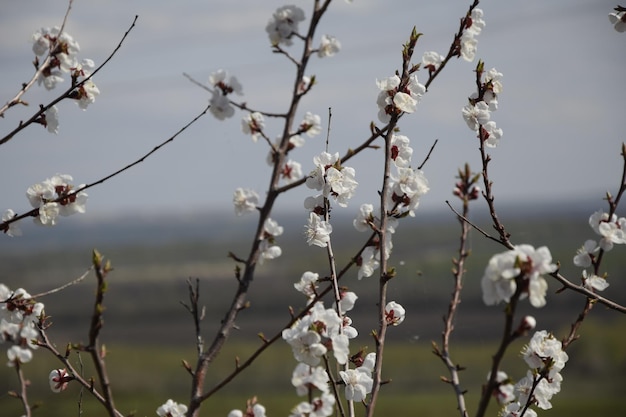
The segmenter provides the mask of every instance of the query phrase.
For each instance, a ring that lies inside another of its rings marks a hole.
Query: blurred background
[[[89,191],[87,214],[65,218],[51,231],[23,221],[24,237],[0,239],[0,282],[35,294],[69,282],[88,269],[93,247],[113,261],[103,334],[119,409],[147,416],[169,398],[186,403],[191,380],[179,361],[194,361],[193,322],[179,301],[187,301],[187,278],[200,279],[202,303],[206,306],[205,337],[210,340],[235,287],[234,265],[227,252],[246,257],[256,218],[235,216],[230,203],[235,187],[253,187],[262,197],[270,175],[264,144],[241,134],[239,113],[223,123],[207,115],[164,149],[134,169]],[[590,213],[606,207],[605,191],[616,192],[622,170],[623,69],[625,36],[612,29],[607,16],[616,5],[608,1],[526,1],[513,4],[487,0],[481,3],[487,25],[478,38],[478,57],[504,74],[499,110],[491,116],[505,132],[490,166],[499,213],[515,242],[549,246],[564,275],[577,279],[581,271],[571,263],[577,248],[594,235],[587,222]],[[102,93],[85,113],[72,103],[60,104],[60,134],[54,135],[34,125],[3,146],[0,153],[1,209],[28,210],[25,188],[59,172],[73,174],[76,184],[92,182],[128,164],[165,140],[206,106],[209,95],[182,76],[185,71],[204,83],[216,69],[227,69],[241,81],[247,105],[273,112],[284,112],[293,78],[293,64],[272,52],[264,28],[280,1],[227,0],[169,2],[93,0],[74,4],[66,29],[81,43],[80,57],[102,62],[115,47],[137,13],[139,21],[119,52],[95,79]],[[392,262],[399,271],[389,295],[408,309],[407,321],[391,331],[385,376],[394,381],[384,387],[379,415],[453,416],[457,414],[450,387],[438,380],[446,370],[431,353],[431,340],[439,341],[452,283],[451,260],[458,246],[458,223],[447,206],[458,169],[466,162],[479,170],[478,143],[459,112],[474,89],[474,62],[452,61],[423,98],[417,112],[402,119],[401,132],[411,138],[415,161],[422,161],[435,139],[440,140],[424,170],[431,187],[414,218],[405,219],[395,238]],[[414,25],[422,33],[414,61],[425,51],[446,52],[468,2],[449,0],[420,4],[406,0],[388,1],[335,2],[316,33],[337,36],[343,50],[331,59],[313,59],[308,73],[319,80],[299,109],[320,114],[326,131],[328,107],[332,107],[330,150],[342,154],[368,136],[370,121],[376,120],[376,79],[390,76],[401,64],[400,50]],[[251,307],[237,320],[240,327],[210,372],[210,386],[233,369],[235,356],[244,359],[260,344],[257,333],[274,336],[289,319],[288,306],[301,309],[304,299],[291,287],[306,270],[327,274],[325,251],[307,246],[301,233],[307,216],[301,202],[310,190],[298,189],[280,198],[274,217],[286,230],[278,240],[284,256],[261,267],[251,289]],[[597,305],[583,327],[581,340],[571,346],[562,392],[555,397],[550,416],[622,415],[624,355],[624,318]],[[489,257],[504,249],[474,233],[463,300],[453,339],[453,358],[468,369],[461,375],[473,411],[502,327],[500,308],[482,305],[479,282]],[[0,3],[0,65],[3,75],[0,96],[10,100],[32,72],[31,34],[41,27],[59,25],[66,10],[64,0]],[[245,375],[204,405],[204,415],[225,415],[255,394],[272,415],[286,415],[299,401],[288,382],[296,363],[285,343],[277,343]],[[351,160],[360,185],[348,208],[333,210],[334,244],[339,267],[347,263],[365,238],[350,226],[360,203],[375,201],[379,186],[380,151],[371,151]],[[95,280],[92,275],[82,283],[42,300],[54,324],[49,333],[58,346],[86,341]],[[27,368],[33,399],[42,400],[41,416],[78,415],[78,387],[56,396],[49,392],[47,377],[55,362],[39,351]],[[537,311],[524,303],[521,314],[534,314],[540,327],[563,337],[585,302],[551,282],[547,306]],[[374,348],[368,329],[377,327],[373,313],[377,283],[374,279],[358,281],[354,270],[343,282],[360,296],[352,317],[361,334],[352,346]],[[624,305],[626,260],[618,247],[604,259],[610,285],[607,295]],[[9,132],[38,105],[54,98],[54,94],[35,87],[25,98],[31,107],[11,109],[0,122],[1,132]],[[12,368],[0,367],[0,402],[4,415],[21,415],[18,402],[5,394],[18,385]],[[308,173],[312,157],[325,149],[322,135],[292,153]],[[510,350],[505,369],[514,379],[525,375],[520,343]],[[491,231],[484,202],[475,202],[471,220]],[[86,396],[82,405],[85,416],[103,413],[99,406]],[[278,126],[269,123],[270,136],[279,132]],[[307,2],[298,5],[310,16]]]

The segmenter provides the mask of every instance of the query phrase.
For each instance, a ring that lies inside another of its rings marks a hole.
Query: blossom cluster
[[[609,218],[609,214],[600,210],[593,213],[589,219],[589,224],[595,233],[601,237],[598,241],[591,239],[586,240],[583,245],[578,249],[576,254],[573,259],[573,263],[577,266],[583,268],[595,267],[600,251],[606,252],[612,250],[615,244],[626,244],[626,218],[612,214]],[[587,289],[601,291],[607,288],[609,285],[605,278],[589,272],[585,269],[582,274],[583,284]]]
[[[315,167],[306,178],[305,183],[308,188],[322,192],[318,195],[307,197],[304,203],[305,208],[310,211],[305,233],[308,244],[326,248],[333,228],[324,217],[328,209],[328,199],[332,198],[340,207],[346,207],[350,198],[354,195],[358,183],[355,178],[355,170],[351,167],[342,166],[337,153],[333,154],[323,152],[313,158]]]
[[[292,45],[292,37],[298,34],[299,23],[305,20],[305,15],[302,9],[293,5],[285,5],[276,10],[268,22],[265,29],[268,34],[270,41],[273,45],[283,44],[287,46]]]
[[[614,29],[619,32],[626,32],[626,10],[620,10],[620,8],[616,8],[616,11],[609,14],[609,21],[614,25]]]
[[[418,207],[421,197],[429,191],[428,181],[422,171],[410,167],[413,150],[410,146],[410,141],[408,137],[393,133],[390,139],[390,156],[394,170],[391,174],[385,197],[385,206],[389,208],[385,214],[387,216],[384,237],[385,241],[383,247],[385,259],[389,258],[393,246],[392,235],[396,230],[398,219],[407,215],[414,216],[414,210]],[[370,243],[361,253],[358,259],[359,270],[358,279],[371,276],[380,264],[380,258],[381,244],[380,239],[373,239]],[[365,203],[361,206],[357,215],[353,222],[355,229],[361,232],[380,230],[381,218],[380,209],[375,210],[372,204]]]
[[[498,390],[496,396],[500,403],[504,405],[500,415],[504,417],[519,417],[523,415],[529,417],[536,417],[537,413],[528,406],[534,405],[541,409],[546,410],[552,408],[551,398],[560,391],[563,378],[560,373],[568,359],[567,353],[563,351],[561,342],[545,330],[536,332],[521,352],[522,357],[529,367],[527,374],[514,385],[504,372],[498,372]]]
[[[245,411],[237,409],[231,410],[228,415],[228,417],[266,417],[266,410],[264,406],[257,402],[256,396],[251,399],[249,401],[248,399]]]
[[[274,259],[282,255],[282,250],[279,246],[275,244],[275,238],[283,234],[284,228],[271,218],[267,218],[264,223],[263,232],[260,243],[260,254],[259,263],[261,264],[266,260]]]
[[[86,209],[85,207],[88,195],[83,191],[76,192],[76,188],[71,183],[73,180],[72,176],[65,174],[57,174],[52,177],[34,185],[30,186],[27,190],[26,195],[32,207],[38,209],[37,214],[34,218],[34,222],[39,225],[48,226],[54,226],[57,222],[59,216],[68,216],[77,213],[84,213]],[[16,221],[8,223],[18,215],[11,209],[7,209],[2,216],[2,229],[8,236],[21,236],[21,231]],[[84,184],[77,187],[78,190],[84,187]]]
[[[380,91],[377,97],[378,113],[378,119],[384,123],[388,123],[392,115],[399,115],[402,113],[414,113],[421,98],[425,94],[426,90],[425,86],[419,83],[416,73],[410,75],[407,84],[403,86],[400,77],[396,75],[380,80],[376,80],[376,84]]]
[[[185,417],[187,410],[187,406],[183,404],[175,403],[172,399],[168,399],[167,402],[157,408],[156,413],[159,417]]]
[[[333,309],[325,309],[322,301],[316,302],[305,316],[295,322],[290,328],[283,330],[282,335],[283,339],[291,346],[295,359],[299,362],[293,373],[292,382],[298,395],[303,396],[309,394],[309,401],[303,401],[292,410],[292,416],[303,416],[307,415],[324,416],[331,416],[334,411],[335,397],[330,393],[329,383],[330,379],[325,368],[319,365],[320,361],[330,350],[339,364],[346,365],[349,359],[349,339],[356,337],[358,333],[351,325],[351,320],[345,313],[352,309],[357,298],[354,293],[344,293],[340,305],[341,316]],[[318,276],[308,271],[295,286],[311,300]],[[314,398],[312,394],[313,389],[319,390],[320,395]]]
[[[94,68],[94,62],[90,59],[78,60],[77,55],[80,49],[79,45],[72,36],[63,31],[59,27],[43,28],[33,34],[31,38],[33,45],[32,49],[36,56],[35,63],[39,71],[38,83],[48,90],[54,89],[59,83],[64,81],[63,73],[70,74],[72,85],[78,87],[70,93],[69,97],[75,100],[80,108],[84,110],[95,101],[95,97],[99,95],[100,91],[93,81],[89,78]],[[59,122],[58,117],[58,110],[56,106],[52,106],[36,121],[46,127],[49,132],[58,133]],[[45,58],[40,67],[39,58]]]
[[[497,127],[495,122],[491,120],[491,112],[498,110],[498,95],[502,90],[502,84],[501,80],[503,75],[494,68],[484,73],[484,77],[480,83],[478,91],[472,94],[468,99],[468,104],[462,108],[462,114],[465,121],[469,128],[473,131],[478,132],[478,136],[486,147],[496,147],[503,133],[501,129]],[[482,75],[482,70],[477,72]]]
[[[329,386],[331,379],[325,366],[320,366],[320,362],[331,353],[341,368],[339,375],[345,386],[345,398],[349,401],[363,401],[373,388],[372,372],[375,365],[376,353],[364,354],[363,350],[350,356],[349,341],[358,336],[358,332],[352,325],[352,321],[346,313],[353,309],[358,298],[355,293],[344,289],[340,290],[340,298],[337,304],[337,309],[326,309],[322,301],[315,301],[319,280],[319,274],[307,270],[301,277],[299,281],[294,284],[294,288],[307,297],[309,309],[307,314],[295,321],[290,328],[283,330],[282,337],[291,347],[295,358],[299,363],[293,372],[292,381],[298,395],[303,396],[308,395],[308,400],[300,402],[292,411],[289,417],[318,417],[329,416],[333,414],[336,400]],[[404,308],[394,300],[385,305],[385,319],[388,325],[397,326],[404,321],[406,312]],[[320,396],[314,396],[313,390],[319,391]],[[350,368],[348,363],[353,363],[356,368]]]
[[[494,305],[503,301],[508,303],[518,291],[520,299],[528,297],[533,307],[543,307],[546,303],[547,282],[542,275],[554,272],[557,266],[552,262],[551,252],[546,246],[535,249],[532,245],[517,245],[514,249],[492,256],[486,268],[481,283],[483,299],[486,305]]]
[[[213,86],[210,102],[210,112],[219,120],[224,120],[233,116],[235,111],[228,97],[232,93],[239,95],[243,95],[242,87],[236,77],[230,76],[228,72],[222,69],[214,72],[209,76],[209,83]]]
[[[474,60],[477,49],[477,41],[476,37],[479,35],[486,24],[483,18],[483,10],[475,7],[465,19],[465,26],[460,39],[459,52],[460,56],[465,60],[469,62]]]
[[[37,342],[38,336],[37,325],[44,313],[44,304],[35,301],[27,291],[22,288],[13,291],[3,284],[0,283],[0,343],[7,343],[11,345],[7,350],[8,363],[6,364],[10,367],[31,361],[33,355],[32,350],[38,347]]]

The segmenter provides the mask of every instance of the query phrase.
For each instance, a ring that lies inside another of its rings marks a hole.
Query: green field
[[[233,262],[225,256],[230,250],[244,257],[248,244],[240,230],[229,224],[221,228],[189,222],[191,228],[213,230],[208,239],[158,231],[153,224],[143,236],[129,224],[71,230],[60,241],[19,248],[4,247],[0,259],[0,281],[12,288],[23,286],[33,293],[47,290],[76,278],[89,266],[91,247],[96,247],[114,263],[106,296],[105,327],[101,335],[108,351],[107,361],[118,409],[141,416],[155,416],[154,410],[169,398],[187,403],[191,378],[181,366],[181,359],[194,362],[194,338],[191,318],[178,302],[187,297],[186,280],[191,277],[201,280],[201,303],[206,306],[207,315],[202,332],[209,341],[235,287]],[[399,272],[389,288],[389,298],[399,301],[408,311],[407,321],[391,330],[385,356],[384,376],[393,382],[384,386],[377,411],[377,416],[458,416],[452,389],[438,379],[446,373],[443,365],[430,351],[431,340],[439,341],[444,314],[451,290],[451,262],[458,242],[456,222],[417,218],[395,236],[392,262]],[[571,346],[562,392],[553,399],[554,409],[538,413],[551,416],[623,416],[626,367],[626,321],[621,315],[597,305],[583,327],[582,338]],[[262,331],[268,338],[280,331],[289,318],[288,306],[301,307],[304,300],[291,286],[306,269],[325,274],[327,269],[324,252],[309,249],[296,232],[280,237],[283,257],[260,267],[250,293],[251,307],[240,314],[237,331],[211,368],[207,386],[216,384],[233,369],[235,357],[245,359],[259,344],[256,334]],[[461,374],[471,416],[502,325],[501,307],[484,307],[480,297],[480,278],[489,257],[503,248],[475,234],[470,240],[472,255],[468,260],[463,300],[453,336],[452,353],[454,360],[468,369]],[[243,408],[246,399],[256,395],[267,408],[269,416],[286,415],[300,401],[289,381],[296,363],[284,341],[268,349],[251,368],[204,404],[203,416],[225,416],[232,408]],[[516,217],[507,224],[516,242],[550,246],[554,260],[560,260],[565,276],[580,274],[570,261],[583,240],[593,237],[584,217],[542,216],[532,218]],[[104,409],[75,385],[60,395],[50,393],[46,376],[57,364],[41,349],[24,369],[31,383],[29,393],[32,403],[42,403],[33,415],[47,417],[104,415]],[[42,300],[54,324],[49,333],[58,346],[85,341],[94,290],[92,278]],[[537,310],[523,303],[518,314],[533,314],[538,320],[538,329],[547,329],[562,337],[582,307],[584,300],[569,292],[554,294],[560,287],[551,281],[547,306]],[[377,325],[374,311],[377,283],[374,279],[358,281],[354,271],[341,282],[358,293],[359,299],[351,317],[361,334],[352,347],[374,346],[367,333]],[[609,296],[624,305],[626,260],[618,246],[603,262],[610,276]],[[0,371],[0,417],[22,415],[19,402],[5,393],[18,387],[12,368],[1,366]],[[338,227],[335,253],[339,266],[348,261],[363,235]],[[524,364],[518,354],[523,342],[519,341],[510,351],[503,368],[515,379],[525,375]],[[86,356],[71,356],[76,365],[82,359],[85,377],[93,375]],[[495,405],[487,414],[498,415]]]
[[[563,373],[565,379],[561,391],[553,400],[554,408],[539,414],[552,416],[619,416],[623,407],[623,386],[614,383],[626,373],[626,357],[622,354],[626,336],[615,332],[612,326],[589,323],[593,328],[570,350],[570,360]],[[169,398],[184,402],[189,394],[189,376],[181,365],[181,358],[193,362],[193,348],[108,345],[108,362],[116,403],[119,409],[127,413],[135,412],[139,416],[155,415],[154,410]],[[431,354],[428,341],[412,343],[390,344],[386,350],[384,374],[392,382],[384,386],[377,411],[379,416],[406,415],[433,416],[458,416],[451,388],[439,380],[439,375],[445,375],[445,367]],[[301,400],[288,382],[296,363],[285,343],[280,342],[271,348],[243,375],[206,402],[202,413],[207,416],[225,416],[231,409],[243,407],[246,399],[256,395],[269,411],[268,416],[288,415],[289,410]],[[42,404],[35,416],[78,416],[78,404],[81,397],[81,391],[75,386],[60,394],[52,394],[47,387],[47,374],[56,364],[42,352],[37,352],[36,359],[25,367],[31,381],[30,396]],[[453,357],[468,369],[461,374],[463,387],[469,390],[466,398],[470,411],[475,409],[477,398],[493,346],[470,344],[466,343],[453,350]],[[235,357],[246,358],[255,345],[236,341],[225,350],[210,371],[209,386],[219,381],[233,369]],[[522,376],[525,371],[524,364],[517,356],[519,343],[507,359],[505,368],[511,376]],[[105,410],[84,392],[81,404],[84,415],[103,415]],[[18,400],[5,396],[0,399],[4,416],[21,416]],[[17,381],[9,368],[0,368],[3,389],[14,387]],[[493,406],[489,415],[497,415],[497,407]],[[93,375],[87,365],[84,370],[85,375]],[[79,357],[75,355],[72,362],[79,364]],[[590,361],[590,352],[598,358]]]

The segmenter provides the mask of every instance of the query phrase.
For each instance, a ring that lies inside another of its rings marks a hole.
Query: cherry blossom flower
[[[219,120],[224,120],[233,116],[235,112],[234,107],[230,103],[228,98],[219,91],[215,91],[212,95],[210,102],[210,112]]]
[[[535,332],[528,344],[521,351],[522,357],[531,369],[541,369],[545,368],[550,371],[550,376],[561,371],[564,367],[568,359],[567,353],[562,350],[562,342],[556,338],[545,330]]]
[[[373,204],[365,203],[360,206],[357,216],[353,221],[353,225],[357,231],[363,232],[372,230],[372,224],[374,220],[373,210]]]
[[[614,25],[614,29],[618,32],[625,32],[626,30],[626,11],[621,11],[619,12],[615,11],[617,12],[613,12],[608,15],[610,23]]]
[[[354,369],[349,369],[339,372],[340,376],[345,384],[345,396],[348,401],[353,401],[360,402],[364,400],[367,394],[371,392],[373,385],[373,380],[371,377],[371,371],[372,373],[374,363],[371,361],[372,357],[371,354],[367,356],[371,359],[368,361],[364,361],[363,365]],[[373,356],[374,360],[375,362],[375,356]]]
[[[607,251],[611,250],[614,244],[626,244],[626,218],[622,217],[618,218],[614,213],[609,220],[608,212],[607,214],[600,210],[592,214],[589,219],[589,224],[595,232],[603,237],[599,242],[599,245],[602,250]]]
[[[321,131],[321,120],[319,115],[314,114],[310,112],[306,112],[304,118],[299,127],[299,131],[306,132],[307,136],[312,137],[318,135]]]
[[[463,59],[468,62],[472,62],[475,58],[475,56],[477,49],[477,41],[474,36],[474,35],[466,31],[461,37],[461,48],[460,52]]]
[[[13,367],[20,362],[21,364],[31,362],[33,355],[31,350],[17,345],[12,345],[7,351],[7,356],[9,360],[6,366]]]
[[[11,237],[15,237],[23,235],[20,228],[17,221],[7,224],[6,228],[3,228],[4,233]],[[2,222],[6,222],[14,218],[17,214],[11,209],[7,209],[2,216]]]
[[[476,8],[472,10],[471,14],[467,20],[465,27],[460,40],[460,54],[464,60],[470,62],[474,60],[477,48],[477,42],[476,38],[485,26],[485,21],[482,19],[483,15],[483,10]]]
[[[393,103],[396,108],[401,111],[408,113],[412,113],[416,110],[417,106],[417,100],[413,98],[408,94],[403,92],[399,92],[394,95],[393,99]]]
[[[260,249],[260,257],[259,262],[262,264],[264,260],[270,260],[281,256],[282,252],[281,248],[273,243],[276,236],[282,235],[283,231],[283,227],[278,225],[278,223],[270,218],[267,218],[264,224],[263,233],[263,239],[260,244],[259,251]]]
[[[591,290],[603,291],[610,285],[605,278],[598,276],[594,274],[590,274],[588,275],[586,270],[583,270],[583,286],[588,289]]]
[[[428,70],[430,74],[434,73],[439,67],[443,61],[444,57],[438,53],[433,51],[428,51],[423,53],[422,60],[422,67]]]
[[[403,135],[396,134],[392,134],[391,139],[391,158],[394,162],[397,167],[407,167],[410,165],[411,159],[413,153],[413,149],[409,146],[410,142],[409,138]]]
[[[89,105],[95,102],[95,97],[99,95],[100,91],[93,81],[89,79],[82,84],[74,93],[76,93],[70,96],[77,101],[78,105],[82,110],[86,110]]]
[[[485,146],[493,148],[496,148],[503,133],[502,129],[496,127],[496,123],[493,121],[489,121],[482,125],[482,136]]]
[[[556,265],[552,263],[552,258],[549,250],[546,246],[535,249],[529,245],[518,245],[514,249],[493,256],[490,260],[482,279],[481,283],[483,294],[483,300],[486,305],[493,305],[503,301],[508,303],[517,289],[518,282],[524,284],[524,291],[521,295],[522,298],[528,296],[532,305],[537,308],[545,305],[545,296],[547,289],[547,283],[542,275],[556,271]]]
[[[321,42],[317,52],[319,58],[330,57],[334,55],[339,52],[341,48],[341,44],[335,37],[328,35],[322,35]]]
[[[525,333],[529,331],[529,330],[533,330],[536,326],[536,320],[533,316],[527,315],[522,319],[518,328],[519,333]]]
[[[54,198],[55,192],[54,188],[48,179],[44,181],[33,185],[28,188],[26,192],[26,195],[30,203],[33,208],[38,208],[44,203]]]
[[[240,187],[235,190],[233,197],[233,201],[235,213],[238,216],[253,212],[255,211],[258,205],[259,196],[254,190],[250,189],[245,189]]]
[[[421,97],[426,91],[425,86],[419,83],[417,78],[417,74],[412,74],[404,91],[399,91],[400,79],[396,74],[390,77],[382,80],[376,80],[377,87],[381,90],[377,98],[377,104],[379,108],[378,117],[381,122],[385,123],[389,121],[392,114],[398,114],[401,112],[411,113],[415,111]]]
[[[310,366],[304,363],[299,363],[293,371],[291,382],[296,389],[297,394],[300,396],[307,395],[310,388],[315,388],[324,393],[329,392],[329,377],[326,371],[323,367],[317,366],[316,367]]]
[[[171,399],[168,399],[166,403],[162,405],[157,408],[156,413],[159,417],[185,417],[187,410],[187,406],[183,404],[179,404],[175,402]]]
[[[251,135],[253,141],[257,142],[258,138],[262,133],[265,126],[264,122],[264,118],[262,114],[258,112],[254,112],[245,115],[242,119],[242,129],[243,133]]]
[[[414,216],[414,211],[418,206],[421,197],[429,191],[428,181],[422,170],[414,170],[410,168],[398,167],[397,174],[392,174],[389,188],[388,199],[388,203],[390,207],[397,207],[397,209],[406,211],[410,216]]]
[[[494,68],[492,68],[485,74],[484,78],[485,90],[483,95],[483,99],[488,105],[490,111],[496,111],[498,108],[498,103],[497,96],[502,92],[503,88],[501,80],[503,76],[503,74],[499,72]]]
[[[34,217],[34,223],[44,226],[52,226],[56,225],[60,210],[59,209],[59,203],[45,203],[39,207],[39,212],[37,217]]]
[[[496,390],[494,394],[499,404],[503,405],[511,402],[515,400],[515,396],[514,392],[515,388],[511,380],[506,373],[502,371],[498,371],[496,375],[496,380],[497,386]],[[491,373],[490,372],[487,376],[488,381],[490,379]]]
[[[285,180],[285,183],[289,184],[298,180],[302,177],[302,170],[301,165],[299,162],[291,160],[287,160],[284,164],[280,172],[281,179]]]
[[[353,309],[354,306],[358,297],[354,292],[348,291],[342,291],[340,294],[341,298],[339,303],[340,307],[342,313],[345,313]]]
[[[44,127],[47,127],[48,132],[57,134],[59,130],[58,108],[54,105],[47,109],[44,113],[43,121]]]
[[[405,318],[406,313],[404,308],[398,303],[394,301],[390,301],[385,307],[384,312],[385,310],[385,320],[388,325],[397,326],[403,322]]]
[[[358,183],[355,179],[355,170],[350,167],[343,167],[339,166],[339,153],[332,155],[326,152],[324,152],[312,158],[316,168],[308,176],[305,183],[308,188],[315,189],[322,192],[325,198],[333,197],[340,206],[346,207],[349,199],[353,196]]]
[[[574,256],[573,261],[574,264],[579,267],[586,268],[592,265],[592,258],[600,249],[596,241],[590,239],[586,240],[582,247],[577,250],[577,254]]]
[[[359,269],[357,276],[359,280],[365,277],[370,277],[373,273],[379,266],[380,263],[378,254],[379,252],[377,248],[373,246],[368,246],[362,251],[358,261]]]
[[[42,56],[49,54],[50,58],[46,67],[42,68],[38,82],[41,86],[42,83],[46,89],[50,90],[56,87],[57,84],[63,81],[62,73],[70,72],[77,64],[76,55],[79,51],[79,45],[73,38],[65,32],[61,32],[58,26],[53,28],[43,28],[36,32],[30,37],[33,44],[33,52],[38,56]]]
[[[323,194],[320,194],[316,196],[309,196],[305,198],[304,203],[304,208],[315,213],[319,215],[323,215],[325,211],[325,198]]]
[[[68,373],[66,369],[55,369],[50,372],[49,376],[49,380],[50,388],[54,393],[59,393],[67,388],[69,382],[73,379]]]
[[[369,374],[353,369],[347,369],[349,370],[339,372],[340,376],[345,384],[345,392],[346,400],[359,402],[363,401],[368,393],[370,393],[374,382]]]
[[[487,25],[483,19],[484,13],[482,9],[478,8],[474,8],[470,15],[470,20],[468,25],[466,25],[465,32],[474,35],[479,35],[483,28]]]
[[[295,323],[291,328],[283,330],[282,337],[291,347],[295,358],[298,361],[311,366],[316,366],[320,361],[322,356],[327,353],[327,348],[321,342],[321,336],[315,331],[309,330],[304,326],[311,324],[311,319],[305,318]]]
[[[218,90],[225,96],[234,92],[235,94],[239,95],[243,95],[243,91],[241,85],[235,76],[230,76],[227,70],[220,69],[210,74],[209,79],[210,84],[214,87],[216,91]]]
[[[339,156],[338,152],[332,155],[326,152],[322,152],[321,154],[317,155],[313,158],[314,168],[306,179],[305,183],[308,188],[317,190],[318,191],[323,191],[324,196],[327,196],[329,191],[325,186],[326,182],[324,177],[326,173],[326,169],[338,162]]]
[[[317,283],[319,279],[319,274],[310,271],[306,271],[301,277],[299,281],[294,284],[294,288],[306,296],[310,299],[315,296],[315,290],[317,287]]]
[[[342,207],[346,207],[349,199],[353,197],[358,183],[355,179],[355,170],[351,167],[342,167],[338,169],[334,167],[329,167],[326,171],[325,180],[328,187],[330,196],[334,197],[338,205]]]
[[[299,94],[303,94],[309,90],[311,88],[312,84],[312,78],[307,76],[303,76],[301,81],[298,86],[297,93]]]
[[[287,5],[278,8],[268,22],[265,29],[271,41],[272,45],[276,45],[283,44],[288,46],[292,45],[292,39],[293,35],[298,33],[298,26],[305,18],[304,11],[298,7],[293,5]]]
[[[321,219],[317,214],[311,212],[309,215],[309,219],[305,231],[306,238],[308,246],[315,245],[321,247],[327,247],[332,231],[332,225],[326,221]]]
[[[501,417],[521,417],[523,412],[524,417],[537,417],[537,413],[533,410],[529,408],[524,411],[525,407],[518,402],[512,402],[505,406],[500,414]]]
[[[462,114],[465,121],[469,128],[474,131],[478,131],[480,125],[483,125],[489,121],[490,117],[490,113],[489,109],[488,104],[483,101],[480,101],[473,105],[470,103],[462,109]]]
[[[546,410],[552,408],[550,401],[553,396],[561,390],[562,375],[558,373],[548,379],[538,375],[529,370],[524,378],[520,379],[515,386],[516,393],[521,404],[525,404],[529,402],[536,405],[540,408]]]

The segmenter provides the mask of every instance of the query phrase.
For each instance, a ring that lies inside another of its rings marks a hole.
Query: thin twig
[[[64,289],[77,284],[86,278],[93,268],[92,266],[86,270],[82,275],[75,279],[61,286],[41,293],[37,294],[31,296],[32,299],[36,299],[64,290]]]
[[[199,119],[207,113],[210,107],[210,104],[199,114],[193,119],[177,131],[176,133],[160,144],[156,146],[151,150],[138,159],[124,167],[94,182],[85,185],[66,195],[63,195],[54,200],[49,201],[52,202],[57,202],[68,199],[70,197],[95,186],[101,184],[139,164],[166,145],[171,142]],[[0,223],[0,230],[7,230],[10,223],[12,223],[27,217],[37,217],[39,212],[39,208],[36,208]]]
[[[126,38],[134,27],[138,18],[137,14],[128,30],[127,30],[118,44],[111,54],[106,58],[104,62],[100,65],[88,76],[79,82],[71,85],[68,89],[55,99],[48,104],[40,106],[40,109],[29,119],[25,122],[20,122],[16,128],[0,140],[0,146],[13,138],[18,133],[28,126],[36,121],[50,108],[59,102],[71,96],[72,92],[79,88],[97,74],[113,57],[121,47]]]

